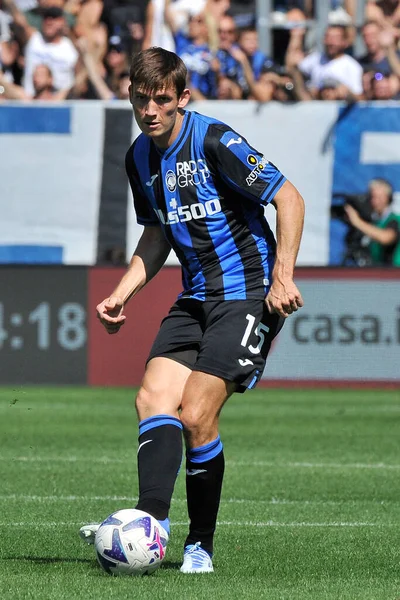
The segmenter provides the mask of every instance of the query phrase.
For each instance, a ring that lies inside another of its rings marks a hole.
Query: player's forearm
[[[280,278],[293,277],[295,265],[299,249],[303,228],[305,208],[303,198],[292,184],[285,182],[274,201],[277,211],[276,229],[277,241],[277,247],[276,258],[273,275],[273,278]]]
[[[145,266],[143,261],[140,257],[133,255],[127,271],[117,286],[112,293],[111,296],[115,296],[121,298],[124,304],[125,303],[142,289],[147,282],[147,278]]]
[[[153,233],[145,230],[132,257],[127,271],[111,295],[120,297],[125,303],[142,289],[158,272],[164,264],[170,251],[170,247],[164,238],[159,238],[158,227],[157,232]]]

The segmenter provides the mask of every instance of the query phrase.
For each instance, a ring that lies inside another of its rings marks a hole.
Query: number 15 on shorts
[[[269,332],[269,327],[260,322],[254,329],[254,326],[257,318],[250,314],[247,314],[246,317],[247,321],[247,325],[240,345],[246,348],[253,354],[259,354],[265,340],[265,334]],[[257,346],[248,345],[249,337],[253,333],[257,336],[259,340]]]

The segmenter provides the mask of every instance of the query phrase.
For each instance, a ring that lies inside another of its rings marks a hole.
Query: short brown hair
[[[178,99],[186,87],[187,69],[183,61],[174,53],[160,47],[153,47],[140,52],[133,56],[130,71],[130,80],[132,85],[136,87],[141,86],[147,91],[153,93],[164,88],[173,87],[176,91]]]

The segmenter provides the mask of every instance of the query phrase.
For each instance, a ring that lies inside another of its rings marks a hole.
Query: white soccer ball
[[[165,556],[167,541],[164,531],[157,520],[148,513],[135,509],[122,509],[112,514],[102,522],[95,536],[95,549],[98,562],[107,573],[115,575],[139,575],[150,574],[159,567]]]

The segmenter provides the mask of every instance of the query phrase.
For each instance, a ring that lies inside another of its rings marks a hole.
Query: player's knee
[[[142,420],[156,414],[160,414],[162,411],[161,407],[162,403],[162,399],[161,395],[141,387],[136,397],[136,409],[140,419]]]
[[[148,389],[144,386],[142,386],[137,394],[135,403],[137,412],[140,420],[159,414],[175,414],[177,410],[176,402],[174,400],[167,392],[161,389]]]
[[[186,436],[191,439],[195,438],[197,440],[201,438],[208,438],[214,422],[213,416],[196,407],[183,407],[181,412],[180,417],[184,430]]]

